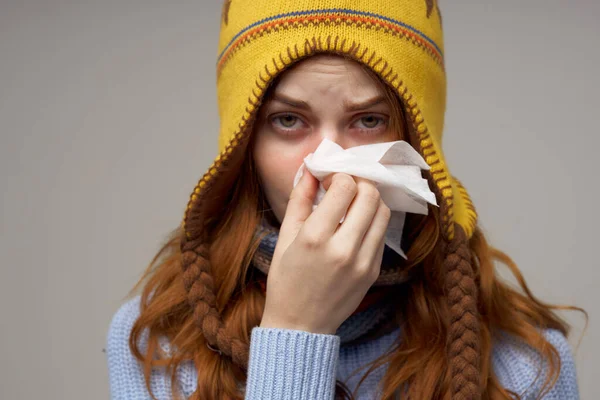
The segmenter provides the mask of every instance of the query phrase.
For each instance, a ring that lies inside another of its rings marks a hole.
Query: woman
[[[112,398],[272,399],[395,398],[430,399],[578,399],[575,368],[567,340],[568,326],[552,310],[578,308],[546,305],[533,297],[513,261],[488,245],[477,223],[477,215],[466,191],[448,171],[441,148],[446,86],[440,13],[435,1],[421,0],[294,1],[230,0],[224,5],[217,73],[221,123],[220,154],[192,192],[183,223],[155,258],[140,284],[143,294],[126,303],[113,318],[107,340]],[[304,161],[326,138],[345,149],[368,144],[408,141],[430,167],[424,174],[439,206],[430,206],[427,215],[407,214],[400,247],[406,252],[405,258],[384,245],[391,213],[374,182],[342,173],[332,173],[321,183],[327,192],[313,211],[319,181],[305,170],[296,187],[293,180]],[[510,288],[494,274],[494,258],[508,264],[526,294]]]

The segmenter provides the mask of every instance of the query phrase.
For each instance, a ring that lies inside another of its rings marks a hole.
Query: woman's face
[[[283,220],[296,173],[306,156],[315,151],[319,144],[326,138],[345,148],[368,144],[398,140],[398,133],[388,129],[391,110],[385,96],[385,89],[379,84],[357,63],[332,55],[318,55],[304,60],[283,74],[266,102],[261,107],[255,127],[254,159],[267,201],[279,221]]]

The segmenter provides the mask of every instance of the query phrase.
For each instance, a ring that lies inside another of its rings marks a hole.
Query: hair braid
[[[210,265],[207,245],[202,243],[196,246],[185,243],[182,248],[183,281],[188,295],[188,301],[194,312],[194,317],[196,324],[201,330],[208,344],[231,358],[234,363],[245,370],[247,370],[249,354],[249,348],[244,342],[232,336],[226,331],[222,318],[217,309],[213,278],[210,274]]]
[[[450,313],[450,322],[448,343],[449,359],[452,378],[452,400],[476,400],[481,398],[480,371],[480,340],[477,301],[477,289],[472,262],[472,258],[465,233],[459,225],[455,224],[455,236],[447,245],[445,251],[444,269],[446,273],[446,286],[447,296]]]

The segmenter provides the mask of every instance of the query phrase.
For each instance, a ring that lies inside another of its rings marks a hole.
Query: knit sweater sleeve
[[[250,355],[246,391],[246,400],[290,399],[299,400],[330,400],[334,398],[336,377],[340,346],[340,337],[336,335],[317,334],[296,330],[254,327],[251,333]]]
[[[129,347],[129,338],[132,328],[140,313],[140,297],[138,296],[122,305],[112,318],[106,340],[106,357],[108,369],[110,396],[111,400],[151,400],[152,398],[147,388],[142,365],[132,353]],[[177,390],[187,398],[194,391],[197,385],[197,374],[192,362],[184,362],[177,371]],[[168,400],[173,398],[171,388],[170,375],[161,370],[153,370],[150,377],[150,390],[157,400]],[[147,334],[143,333],[138,344],[141,351],[145,353],[147,346]],[[160,343],[161,347],[166,350],[164,343]]]
[[[146,388],[142,368],[129,349],[129,336],[133,324],[139,313],[139,298],[122,305],[112,318],[109,328],[106,343],[106,354],[108,367],[109,383],[111,399],[116,400],[141,400],[150,398]]]
[[[549,371],[549,366],[534,349],[524,344],[517,339],[504,333],[502,339],[495,345],[492,357],[494,369],[502,386],[520,395],[523,400],[535,399],[541,392],[542,387]],[[560,400],[564,399],[579,400],[579,394],[575,364],[569,343],[565,337],[560,331],[549,329],[542,332],[544,336],[557,350],[561,363],[558,379],[543,398],[545,400]],[[540,373],[537,381],[536,375]]]
[[[293,399],[298,400],[330,400],[334,399],[335,381],[340,345],[340,337],[335,335],[315,334],[301,331],[255,327],[251,333],[250,355],[245,393],[245,400]],[[140,297],[138,296],[122,305],[112,318],[106,340],[106,353],[109,379],[110,395],[112,400],[148,400],[152,398],[147,389],[142,366],[129,349],[129,337],[132,328],[140,313]],[[197,388],[197,371],[192,361],[183,363],[178,370],[176,381],[178,392],[182,393],[184,398],[189,398]],[[159,400],[173,399],[169,376],[162,370],[153,370],[150,377],[150,387],[153,395]],[[146,350],[147,335],[143,334],[140,339],[139,345],[141,352]],[[160,345],[167,352],[169,345],[164,342]]]

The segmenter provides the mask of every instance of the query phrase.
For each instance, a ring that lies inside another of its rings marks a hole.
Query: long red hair
[[[451,314],[445,294],[443,273],[444,245],[440,233],[440,209],[431,206],[428,216],[408,215],[405,230],[408,262],[402,267],[412,279],[395,293],[393,299],[402,334],[393,350],[364,367],[366,371],[360,382],[380,365],[388,363],[387,370],[380,384],[383,400],[392,399],[397,389],[408,387],[409,398],[449,399],[451,391],[451,372],[447,353]],[[153,368],[166,368],[171,377],[174,398],[178,397],[175,383],[177,367],[185,361],[193,361],[198,371],[198,387],[192,399],[229,399],[244,398],[241,389],[246,378],[245,372],[228,358],[210,350],[202,331],[196,324],[194,310],[190,305],[182,268],[181,229],[176,229],[154,258],[133,292],[141,288],[141,313],[132,330],[130,337],[130,350],[143,365],[147,386],[150,392],[150,375]],[[519,397],[501,386],[491,367],[492,341],[499,331],[513,335],[536,350],[547,363],[549,370],[538,399],[556,383],[561,367],[558,351],[543,337],[542,329],[555,329],[568,336],[570,326],[554,312],[558,310],[577,310],[586,313],[578,307],[545,304],[533,296],[517,266],[507,255],[489,245],[481,229],[477,227],[468,242],[475,282],[478,291],[477,304],[479,322],[482,399],[510,399]],[[251,141],[238,173],[228,179],[232,180],[221,186],[223,192],[210,192],[215,199],[227,199],[224,210],[211,224],[209,255],[216,308],[221,315],[227,332],[249,346],[251,329],[260,324],[265,301],[264,294],[258,282],[261,274],[249,266],[260,241],[253,235],[262,218],[269,213],[254,166]],[[390,127],[398,132],[401,138],[410,142],[402,105],[395,93],[367,68],[367,72],[384,88],[392,113]],[[505,264],[519,283],[520,289],[512,287],[498,276],[495,269],[495,260]],[[167,337],[172,348],[169,354],[161,352],[159,337]],[[339,397],[352,397],[345,386],[339,381],[336,390]],[[139,341],[145,331],[149,340],[144,352],[139,348]]]

